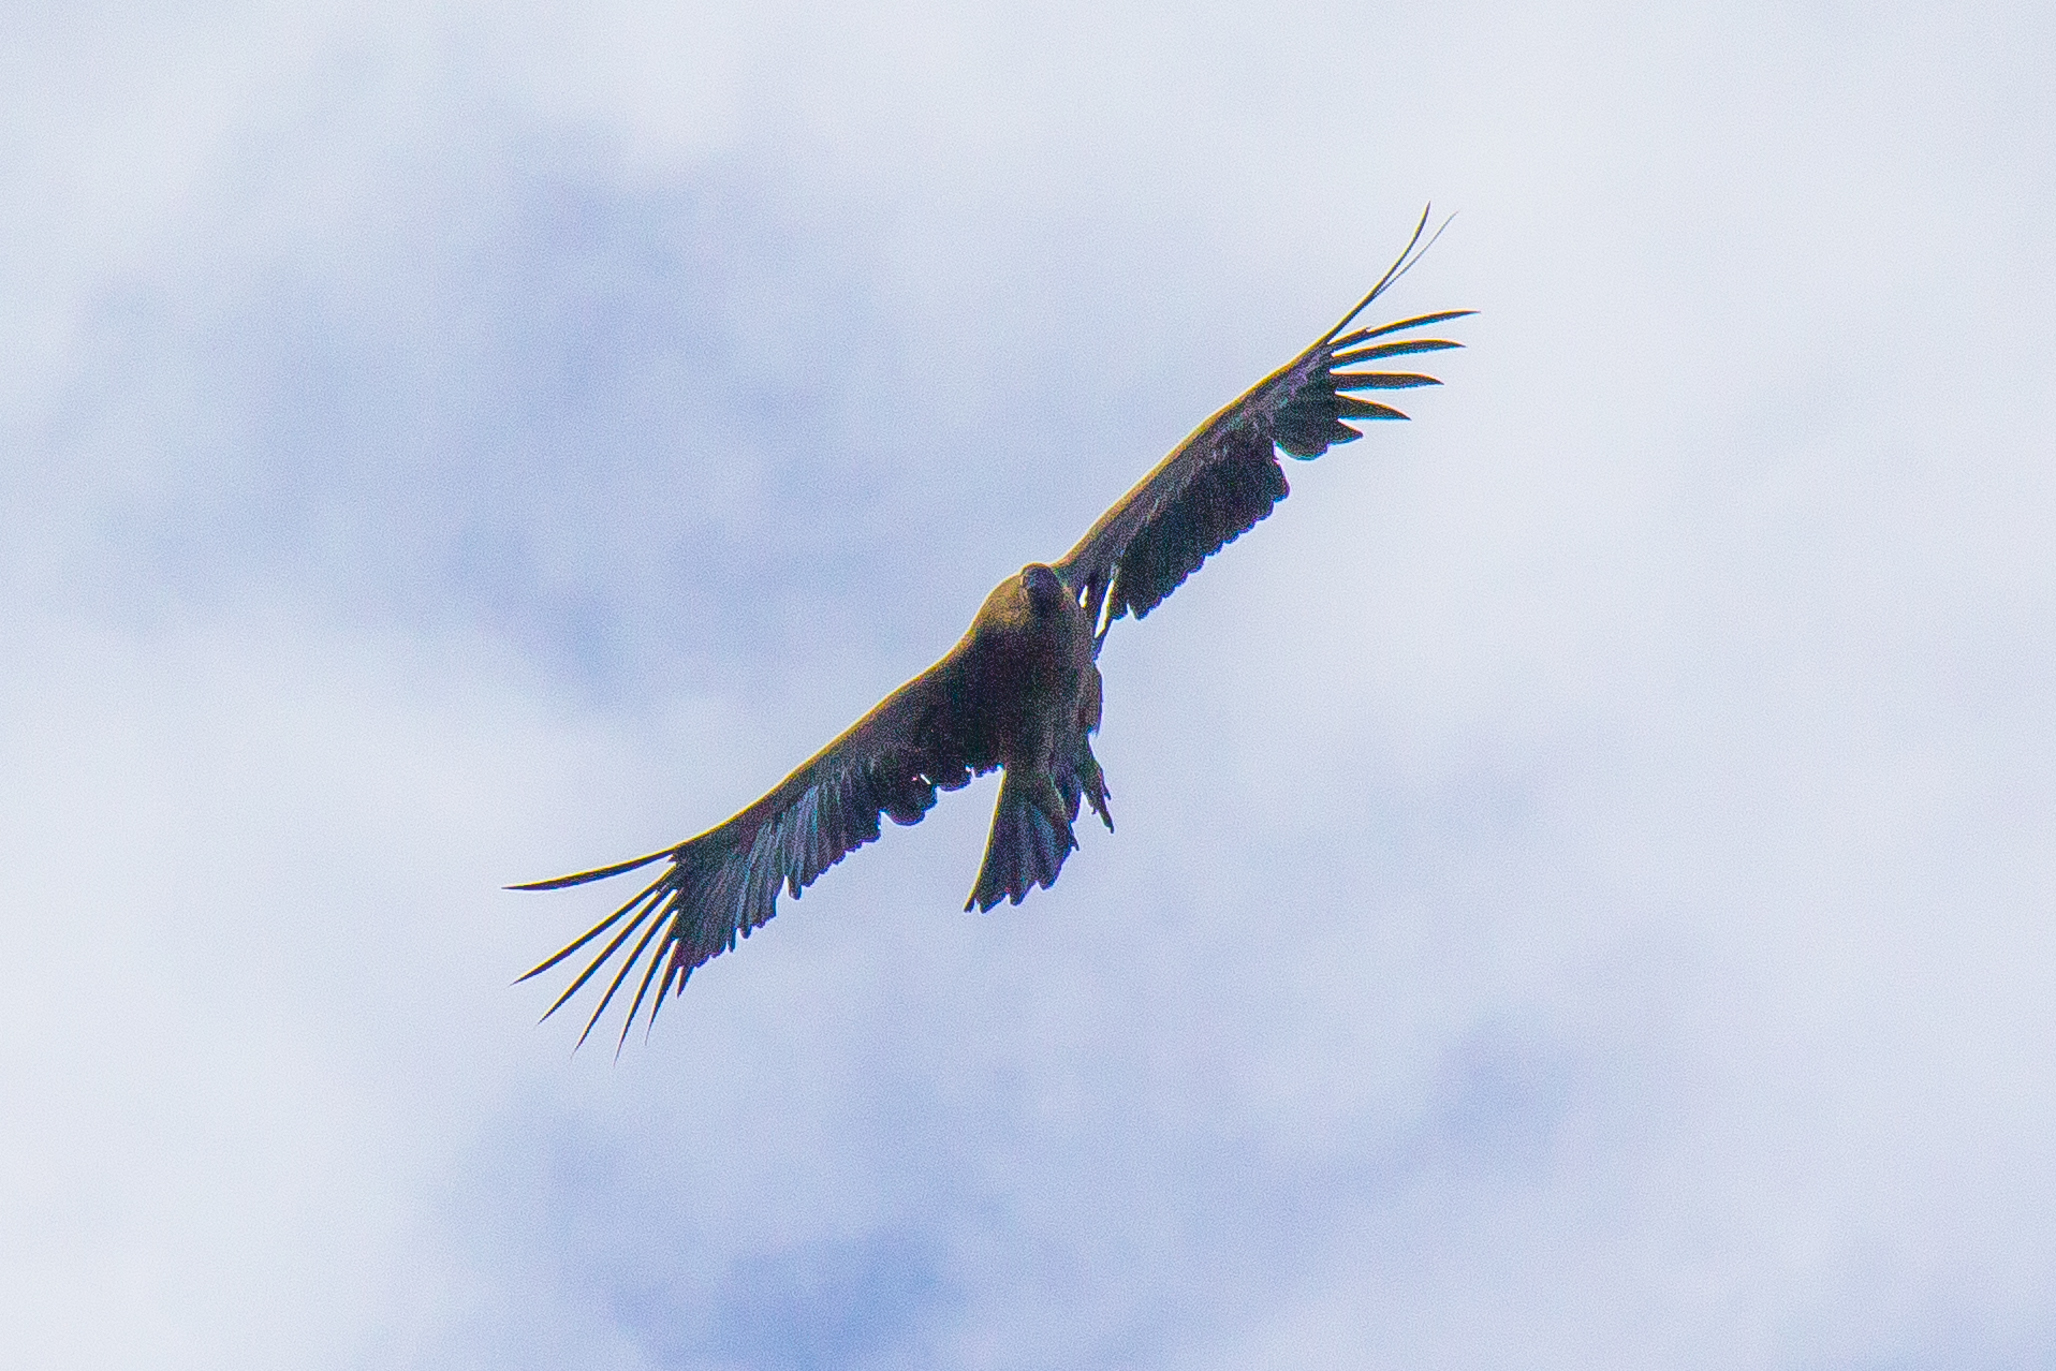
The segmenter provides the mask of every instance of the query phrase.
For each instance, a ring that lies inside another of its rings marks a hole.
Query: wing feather
[[[513,887],[526,890],[554,889],[603,879],[662,861],[663,873],[599,923],[519,979],[540,976],[612,931],[613,935],[545,1013],[549,1018],[627,949],[579,1038],[581,1045],[639,963],[644,971],[621,1027],[622,1042],[647,1002],[649,1023],[696,969],[774,917],[781,886],[794,898],[842,857],[881,836],[881,817],[902,825],[917,823],[936,802],[938,791],[956,789],[999,764],[974,717],[962,706],[957,670],[963,646],[897,691],[763,797],[718,827],[669,849],[605,867]]]
[[[1102,640],[1114,621],[1128,614],[1144,618],[1209,557],[1264,518],[1290,491],[1275,450],[1306,461],[1363,435],[1346,421],[1405,419],[1395,407],[1353,397],[1348,391],[1405,389],[1440,384],[1431,376],[1409,372],[1345,372],[1338,368],[1462,346],[1444,339],[1416,338],[1370,341],[1466,316],[1469,310],[1438,311],[1344,334],[1349,324],[1412,266],[1435,240],[1422,241],[1429,217],[1425,210],[1406,247],[1381,280],[1335,327],[1296,358],[1207,420],[1101,518],[1054,569],[1082,600]]]

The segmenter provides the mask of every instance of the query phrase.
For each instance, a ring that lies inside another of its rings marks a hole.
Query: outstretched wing
[[[1144,618],[1208,557],[1262,520],[1290,491],[1274,448],[1305,461],[1362,435],[1347,420],[1405,419],[1397,408],[1350,394],[1440,384],[1434,377],[1414,373],[1346,370],[1386,359],[1462,346],[1442,339],[1402,335],[1472,313],[1469,309],[1431,313],[1344,334],[1349,324],[1417,261],[1434,240],[1421,241],[1428,217],[1426,210],[1404,250],[1382,279],[1335,327],[1294,359],[1207,420],[1102,517],[1054,568],[1082,602],[1097,627],[1096,647],[1114,621],[1128,613]]]
[[[537,976],[612,933],[543,1017],[548,1018],[626,949],[578,1041],[582,1043],[639,964],[644,968],[621,1029],[624,1038],[647,1000],[652,1025],[666,996],[681,988],[692,971],[774,917],[781,886],[794,897],[846,854],[881,836],[881,816],[905,826],[918,822],[943,790],[957,789],[998,764],[956,677],[960,649],[897,691],[758,801],[719,826],[675,847],[610,866],[511,888],[547,890],[596,881],[665,860],[666,870],[610,916],[519,979]]]

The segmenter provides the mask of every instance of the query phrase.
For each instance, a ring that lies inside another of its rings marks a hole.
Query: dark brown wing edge
[[[549,970],[611,932],[610,938],[544,1014],[547,1020],[625,948],[626,952],[578,1040],[581,1046],[639,963],[645,967],[623,1022],[617,1053],[646,1001],[651,1026],[666,997],[682,988],[691,972],[773,918],[781,886],[794,897],[844,856],[881,835],[881,816],[904,826],[918,822],[937,800],[937,790],[954,790],[997,764],[966,742],[948,680],[957,653],[906,684],[759,800],[723,824],[672,848],[590,871],[509,887],[521,890],[550,890],[608,878],[663,860],[669,864],[655,880],[587,932],[518,979],[522,982]]]
[[[1274,449],[1305,461],[1363,435],[1344,420],[1405,419],[1393,406],[1356,398],[1349,391],[1401,389],[1440,384],[1435,378],[1417,373],[1347,371],[1386,358],[1460,347],[1447,339],[1396,336],[1470,314],[1470,310],[1441,311],[1344,333],[1353,321],[1414,265],[1440,235],[1441,228],[1423,240],[1430,213],[1425,209],[1404,250],[1370,292],[1313,345],[1204,422],[1116,504],[1054,568],[1082,602],[1097,627],[1096,648],[1114,621],[1131,612],[1139,619],[1147,615],[1210,556],[1262,520],[1290,491]]]

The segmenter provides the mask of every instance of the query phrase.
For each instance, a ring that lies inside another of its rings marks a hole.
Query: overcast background
[[[0,1362],[45,1368],[1444,1367],[2000,1368],[2056,1365],[2056,22],[2048,6],[985,5],[223,5],[0,8],[0,725]],[[945,648],[1001,576],[1060,551],[1191,425],[1314,337],[1377,276],[1428,199],[1461,214],[1389,312],[1478,307],[1415,418],[1290,472],[1296,495],[1150,618],[1110,637],[1102,740],[1120,834],[1088,828],[1058,887],[984,918],[960,915],[990,815],[991,778],[846,864],[693,981],[647,1043],[571,1054],[577,1022],[534,1023],[559,983],[507,984],[622,893],[512,894],[497,887],[655,848],[719,821]]]

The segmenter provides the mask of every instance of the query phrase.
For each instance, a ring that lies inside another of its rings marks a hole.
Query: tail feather
[[[1024,770],[1008,770],[1003,781],[980,874],[965,909],[986,912],[1003,900],[1018,905],[1031,888],[1052,886],[1068,854],[1078,846],[1058,788],[1047,775],[1030,775]],[[1075,816],[1076,800],[1069,807]]]

